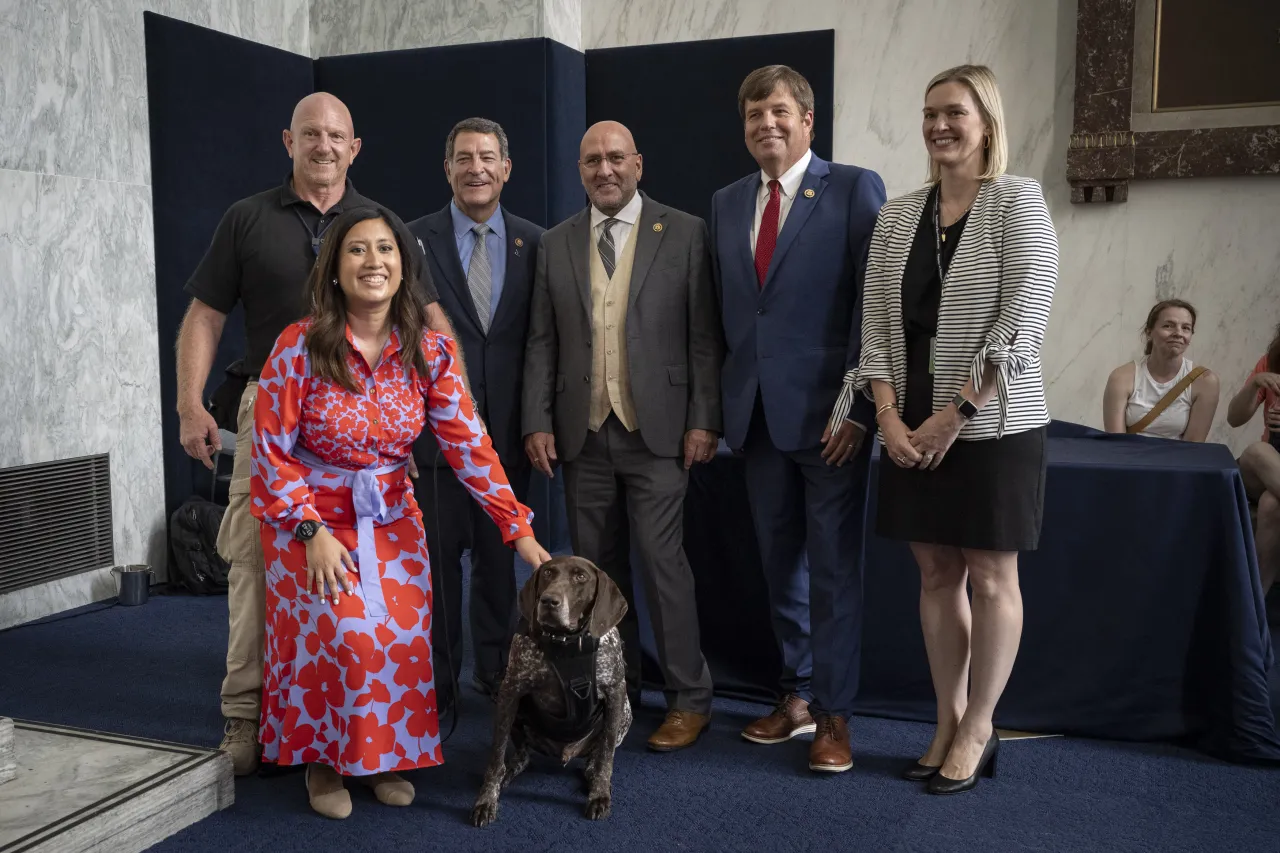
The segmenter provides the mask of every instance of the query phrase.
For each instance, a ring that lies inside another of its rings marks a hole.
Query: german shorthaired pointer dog
[[[590,797],[584,815],[592,821],[608,817],[611,807],[611,788],[614,754],[632,724],[632,713],[626,690],[625,667],[618,625],[628,608],[617,586],[590,561],[576,557],[556,557],[536,569],[518,596],[522,627],[513,638],[506,673],[497,693],[492,751],[484,782],[471,816],[472,824],[480,828],[496,820],[500,791],[528,766],[530,750],[567,762],[583,756]]]

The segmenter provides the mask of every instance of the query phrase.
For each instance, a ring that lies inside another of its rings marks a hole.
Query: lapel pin
[[[814,189],[810,188],[804,191],[804,196],[811,199],[815,197],[815,193]]]
[[[522,238],[517,237],[514,242],[515,246],[519,248],[524,246],[524,242]]]
[[[653,232],[661,232],[663,229],[663,225],[660,223],[654,223],[653,228]]]

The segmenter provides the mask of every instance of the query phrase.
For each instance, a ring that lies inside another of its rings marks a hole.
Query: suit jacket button
[[[764,313],[763,309],[761,308],[757,310],[757,314],[759,315],[763,315]]]
[[[590,376],[588,375],[584,375],[583,378],[584,382],[590,382]]]

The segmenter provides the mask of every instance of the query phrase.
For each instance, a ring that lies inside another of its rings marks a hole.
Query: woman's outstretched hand
[[[551,555],[541,546],[533,536],[524,536],[514,541],[514,547],[519,557],[535,569],[551,559]]]

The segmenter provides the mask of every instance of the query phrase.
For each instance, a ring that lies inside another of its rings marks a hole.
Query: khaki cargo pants
[[[250,380],[241,398],[237,416],[238,431],[228,506],[219,530],[217,545],[218,554],[230,563],[228,596],[229,632],[226,659],[226,675],[221,687],[221,708],[223,717],[251,720],[256,724],[260,719],[265,635],[265,565],[260,535],[260,522],[250,512],[250,489],[254,410],[258,383]]]

